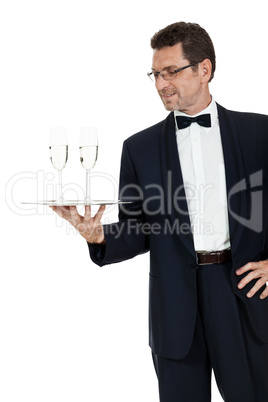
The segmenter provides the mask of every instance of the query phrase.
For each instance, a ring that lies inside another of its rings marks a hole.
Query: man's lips
[[[161,95],[164,99],[168,99],[175,95],[177,93],[168,93],[170,94],[165,93],[161,93]]]

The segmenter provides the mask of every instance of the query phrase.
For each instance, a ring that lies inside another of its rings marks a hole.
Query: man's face
[[[202,84],[202,75],[200,66],[199,64],[196,72],[190,67],[179,72],[178,71],[176,78],[171,81],[166,81],[159,75],[155,85],[158,92],[166,109],[170,111],[178,110],[190,114],[195,114],[199,104],[202,100],[204,96],[204,92],[205,88]],[[182,47],[181,42],[171,47],[169,46],[155,51],[153,57],[153,63],[152,67],[153,71],[161,71],[170,68],[175,70],[191,63],[183,57]]]

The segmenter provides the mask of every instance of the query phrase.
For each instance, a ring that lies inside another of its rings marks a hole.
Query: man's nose
[[[156,86],[157,90],[162,90],[169,87],[171,84],[169,83],[171,82],[164,79],[163,78],[159,73],[156,83]]]

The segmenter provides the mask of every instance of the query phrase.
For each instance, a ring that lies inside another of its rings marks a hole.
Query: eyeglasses
[[[157,82],[159,75],[165,80],[168,81],[170,81],[176,78],[177,77],[177,73],[187,68],[192,67],[200,63],[201,62],[196,62],[180,68],[174,70],[169,68],[163,71],[153,71],[149,73],[147,73],[148,77],[154,82]]]

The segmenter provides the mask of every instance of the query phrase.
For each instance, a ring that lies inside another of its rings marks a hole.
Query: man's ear
[[[208,83],[210,79],[211,75],[212,68],[212,64],[210,60],[209,59],[205,59],[200,63],[201,73],[201,83]]]

